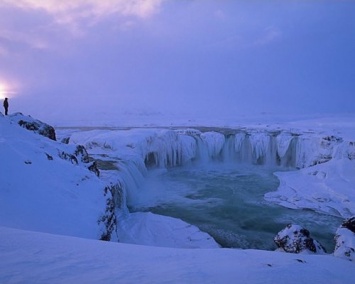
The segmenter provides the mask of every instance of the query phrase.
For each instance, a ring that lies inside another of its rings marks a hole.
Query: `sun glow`
[[[0,99],[4,99],[6,96],[6,88],[4,84],[0,83]]]
[[[10,85],[3,82],[0,82],[0,100],[2,100],[6,98],[13,98],[17,93],[13,88],[9,86]]]

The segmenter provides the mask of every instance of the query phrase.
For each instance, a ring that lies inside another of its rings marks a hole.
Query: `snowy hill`
[[[105,207],[105,199],[103,195],[103,189],[105,185],[97,176],[81,163],[77,164],[64,156],[73,157],[76,147],[59,143],[39,134],[27,130],[19,126],[17,122],[19,114],[12,117],[0,117],[0,155],[1,159],[0,170],[1,174],[0,179],[1,192],[0,205],[0,220],[2,226],[59,234],[98,239],[100,233],[97,227],[97,219],[103,214]],[[26,117],[21,116],[24,120]]]
[[[307,252],[297,254],[252,250],[222,249],[204,232],[180,220],[144,212],[130,213],[126,206],[126,194],[137,195],[137,183],[144,182],[144,174],[149,166],[172,166],[186,163],[193,158],[213,159],[222,154],[250,161],[273,162],[275,154],[286,158],[274,160],[303,169],[296,171],[277,173],[282,183],[278,191],[267,194],[265,198],[290,208],[308,208],[349,218],[354,212],[354,176],[353,137],[349,135],[328,141],[328,136],[323,133],[309,136],[301,132],[295,135],[277,130],[278,137],[273,130],[243,130],[234,134],[233,147],[229,148],[231,141],[227,141],[223,132],[210,131],[200,132],[195,129],[171,130],[167,129],[91,130],[70,129],[61,131],[59,137],[70,139],[67,145],[49,137],[46,125],[29,117],[18,114],[6,117],[0,114],[0,255],[0,283],[39,283],[88,282],[155,283],[178,282],[205,283],[227,282],[274,283],[303,283],[307,282],[352,283],[355,276],[354,264],[347,259],[354,259],[353,247],[354,233],[346,228],[338,229],[339,251],[336,258],[332,255],[317,255]],[[112,218],[117,218],[118,222],[110,232],[111,243],[98,241],[113,223]],[[239,156],[238,151],[234,154],[227,149],[249,149],[251,154]],[[94,168],[93,157],[101,169],[100,177]],[[81,144],[85,145],[90,155],[82,148]],[[312,190],[307,190],[311,184]]]

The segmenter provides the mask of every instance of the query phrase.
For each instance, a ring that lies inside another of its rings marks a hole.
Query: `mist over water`
[[[276,190],[279,184],[277,177],[272,173],[280,169],[261,166],[241,165],[218,162],[205,164],[193,164],[186,166],[167,169],[158,169],[150,171],[144,184],[136,195],[127,201],[131,211],[150,211],[154,213],[178,218],[197,226],[202,230],[210,234],[218,243],[224,247],[272,250],[277,249],[272,238],[289,223],[298,224],[305,227],[311,232],[311,236],[321,242],[328,252],[334,251],[334,234],[342,219],[306,210],[295,210],[282,207],[268,202],[263,199],[264,193]]]

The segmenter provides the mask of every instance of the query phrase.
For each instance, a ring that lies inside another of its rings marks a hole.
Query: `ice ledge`
[[[295,209],[305,208],[336,216],[340,216],[344,218],[348,218],[355,215],[355,192],[354,188],[355,180],[355,161],[347,159],[332,159],[331,161],[296,171],[288,172],[278,172],[274,174],[280,179],[280,185],[277,191],[265,194],[264,198],[268,201],[290,208]]]

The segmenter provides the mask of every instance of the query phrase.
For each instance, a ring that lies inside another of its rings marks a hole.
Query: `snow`
[[[265,194],[265,199],[290,208],[306,208],[329,214],[346,218],[353,216],[355,213],[355,192],[354,188],[355,182],[355,162],[348,159],[332,159],[329,162],[302,169],[298,171],[286,172],[279,172],[275,173],[280,181],[280,185],[277,191]]]
[[[85,168],[75,165],[68,161],[61,159],[58,155],[61,151],[70,152],[71,147],[51,140],[22,128],[7,118],[0,118],[1,124],[0,155],[1,159],[0,168],[0,183],[1,187],[0,210],[1,225],[17,228],[90,238],[98,238],[97,221],[104,208],[105,201],[102,192],[105,184]],[[53,160],[48,159],[48,155],[52,156]]]
[[[341,227],[337,229],[337,230],[335,238],[336,240],[336,247],[334,253],[334,255],[338,257],[342,257],[346,256],[349,260],[354,261],[355,261],[355,253],[354,249],[355,245],[355,240],[354,235],[355,233],[350,230],[346,228]]]
[[[0,268],[0,283],[7,283],[237,283],[352,283],[355,276],[354,263],[329,255],[291,254],[276,252],[252,250],[222,249],[183,249],[161,248],[91,240],[26,231],[0,227],[0,251],[1,255]]]
[[[346,218],[355,215],[355,134],[354,117],[350,115],[276,121],[272,119],[263,119],[263,124],[257,123],[257,118],[243,122],[239,119],[186,121],[180,118],[156,119],[145,127],[146,122],[137,120],[131,129],[126,121],[121,128],[109,127],[104,129],[90,128],[70,128],[57,130],[57,138],[71,137],[69,145],[54,141],[20,127],[9,117],[0,115],[0,251],[2,258],[0,262],[0,283],[120,282],[125,283],[165,283],[169,282],[216,283],[230,282],[271,283],[277,282],[294,283],[314,281],[332,283],[352,283],[355,275],[352,262],[333,255],[292,254],[254,250],[222,249],[206,234],[181,220],[147,213],[129,213],[126,207],[116,212],[121,217],[113,241],[119,239],[120,243],[98,241],[103,229],[97,222],[105,211],[106,199],[102,191],[108,184],[121,183],[124,193],[132,199],[139,194],[139,185],[143,182],[146,171],[146,158],[151,157],[151,162],[162,168],[186,164],[200,156],[215,159],[221,151],[226,155],[232,154],[237,159],[252,161],[274,161],[277,152],[283,165],[291,165],[292,171],[275,172],[281,183],[277,191],[267,193],[264,199],[291,208],[306,208]],[[74,164],[60,157],[60,152],[73,153],[76,144],[84,144],[91,156],[117,169],[102,170],[100,178],[81,164]],[[236,130],[234,141],[227,140],[222,133],[226,128]],[[215,128],[201,132],[198,126],[203,124]],[[344,237],[351,246],[352,233]],[[249,155],[240,152],[248,149]],[[297,272],[297,277],[289,276]]]
[[[118,230],[118,238],[121,242],[126,243],[153,246],[159,245],[161,247],[193,248],[217,248],[220,246],[207,234],[202,232],[196,227],[186,223],[181,220],[169,217],[153,214],[149,212],[138,212],[129,214],[129,216],[119,221],[120,230]],[[142,236],[143,234],[144,238],[137,238],[137,236]]]
[[[309,231],[301,226],[292,224],[289,224],[275,236],[274,241],[278,246],[278,250],[293,253],[307,252],[309,253],[313,252],[319,254],[325,254],[325,250],[323,246],[316,240],[312,238]]]

